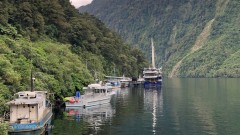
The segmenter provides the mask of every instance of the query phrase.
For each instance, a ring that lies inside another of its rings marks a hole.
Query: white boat
[[[123,75],[122,77],[112,76],[105,76],[107,84],[108,83],[110,83],[114,90],[115,89],[119,89],[120,87],[125,88],[125,87],[129,87],[131,79],[132,78],[126,77]]]
[[[110,86],[112,86],[113,89],[117,89],[121,87],[121,83],[120,83],[119,79],[110,79],[106,81],[106,85],[107,84]],[[110,84],[111,85],[109,85],[109,84]]]
[[[140,75],[139,78],[138,77],[137,82],[141,82],[140,83],[144,82],[144,77],[143,79]]]
[[[144,68],[143,74],[144,82],[144,86],[145,88],[152,87],[157,87],[161,86],[162,80],[162,73],[161,68],[156,68],[155,63],[155,55],[153,41],[151,38],[152,55],[152,67],[146,68]]]
[[[122,88],[129,87],[130,85],[130,83],[131,79],[127,77],[126,78],[123,74],[123,76],[120,80],[120,83]]]
[[[109,103],[111,99],[111,97],[114,93],[112,91],[112,87],[110,86],[104,85],[97,83],[95,84],[91,84],[87,86],[89,87],[84,87],[85,93],[84,95],[80,95],[80,92],[76,92],[76,96],[72,97],[68,97],[64,99],[66,100],[65,103],[66,107],[87,107],[99,105]]]
[[[9,134],[18,134],[25,133],[23,134],[35,133],[39,133],[41,134],[47,130],[48,126],[50,126],[52,115],[52,107],[50,103],[47,98],[47,91],[22,91],[15,94],[16,97],[17,98],[7,103],[8,106],[9,104],[10,110],[10,115],[9,113],[10,119],[9,118],[10,129]]]

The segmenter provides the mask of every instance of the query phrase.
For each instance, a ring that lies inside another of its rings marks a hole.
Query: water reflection
[[[144,91],[144,105],[146,109],[147,110],[151,110],[152,116],[152,132],[154,135],[157,134],[157,126],[158,116],[162,116],[163,110],[163,97],[161,92],[161,87],[156,88],[146,89]]]
[[[101,112],[103,111],[87,110],[73,110],[69,115],[69,109],[66,115],[55,115],[54,124],[52,135],[57,135],[61,134],[63,135],[75,133],[80,134],[116,135],[157,135],[161,134],[166,135],[170,134],[179,135],[200,135],[204,134],[209,135],[217,134],[220,135],[239,134],[240,132],[239,123],[240,115],[240,93],[239,89],[240,79],[188,79],[183,78],[179,79],[168,79],[164,80],[164,84],[161,89],[145,89],[142,87],[135,87],[127,89],[122,89],[117,92],[116,96],[112,98],[111,105],[107,107],[107,114],[98,115],[94,112]],[[95,110],[105,110],[101,108]],[[86,111],[91,112],[93,113],[86,113]],[[95,126],[98,128],[96,132]]]
[[[115,112],[114,108],[113,110],[110,103],[106,103],[108,104],[98,105],[94,106],[85,108],[81,107],[77,108],[66,108],[66,113],[67,111],[68,116],[77,122],[79,122],[82,120],[88,123],[88,127],[92,129],[96,134],[100,129],[101,131],[101,126],[105,124],[108,120],[110,120],[113,115]]]

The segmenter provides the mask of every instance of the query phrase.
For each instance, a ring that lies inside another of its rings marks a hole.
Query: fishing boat
[[[153,40],[151,39],[152,55],[152,66],[148,68],[144,68],[143,74],[144,82],[144,88],[155,87],[160,87],[162,83],[162,72],[161,68],[156,68],[155,63],[155,51],[153,43]]]
[[[107,85],[103,85],[100,83],[93,83],[95,84],[91,84],[86,87],[83,88],[85,92],[84,95],[81,95],[79,91],[76,92],[76,96],[70,97],[66,97],[65,100],[65,104],[67,108],[70,107],[87,107],[99,105],[109,103],[111,99],[111,97],[114,93],[112,91],[112,87]]]
[[[22,91],[15,94],[16,98],[6,104],[9,105],[10,109],[10,115],[9,113],[10,119],[9,118],[10,129],[9,134],[14,134],[12,135],[19,134],[29,134],[36,133],[41,134],[45,132],[48,128],[50,126],[52,115],[52,107],[47,97],[48,97],[48,92],[46,91]]]

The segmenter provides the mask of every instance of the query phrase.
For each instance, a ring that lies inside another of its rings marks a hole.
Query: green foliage
[[[6,123],[1,123],[0,121],[0,135],[8,135],[8,124]]]
[[[56,0],[46,1],[34,1],[28,0],[26,1],[21,1],[15,2],[7,1],[3,1],[2,4],[3,9],[2,10],[6,15],[5,19],[10,24],[0,25],[0,34],[12,36],[14,38],[20,34],[28,38],[32,41],[38,41],[38,40],[46,37],[46,35],[50,38],[56,41],[63,43],[69,43],[72,45],[71,50],[80,56],[83,54],[91,53],[94,58],[84,58],[86,62],[90,59],[95,59],[95,61],[100,61],[97,66],[103,66],[103,69],[89,69],[92,70],[99,70],[99,71],[102,77],[105,74],[110,74],[113,69],[108,69],[113,67],[111,66],[116,65],[116,69],[119,71],[117,75],[136,76],[142,71],[133,69],[139,66],[136,64],[143,64],[136,61],[137,60],[131,53],[131,48],[127,45],[125,45],[118,35],[106,28],[102,22],[91,15],[87,14],[81,14],[71,5],[69,1],[60,1]],[[124,65],[121,64],[121,59],[123,55],[127,60],[124,60]],[[134,68],[129,67],[127,69],[125,65],[131,65],[129,64],[133,64]],[[54,67],[53,70],[57,70]],[[139,54],[143,55],[142,53]],[[107,69],[109,70],[102,70]]]
[[[63,96],[68,96],[72,95],[75,91],[76,87],[80,89],[85,85],[89,83],[93,80],[89,72],[84,65],[78,55],[72,53],[70,49],[72,47],[69,45],[64,45],[59,43],[55,43],[51,41],[41,41],[32,43],[24,39],[19,39],[17,42],[10,39],[2,36],[0,40],[3,43],[1,48],[5,49],[0,56],[0,63],[1,67],[0,72],[1,79],[5,88],[8,88],[10,90],[3,90],[9,91],[8,95],[10,95],[17,91],[28,90],[30,85],[30,69],[33,68],[33,74],[36,79],[35,84],[35,89],[40,90],[46,90],[55,94],[60,97]]]
[[[150,38],[154,39],[157,56],[157,65],[162,65],[164,73],[167,76],[178,62],[183,59],[178,72],[178,77],[239,77],[238,70],[240,69],[236,66],[226,66],[226,61],[228,61],[228,65],[236,65],[231,59],[231,54],[235,54],[240,49],[239,46],[240,29],[239,2],[238,0],[224,1],[212,0],[205,0],[201,1],[197,0],[170,1],[166,0],[140,0],[136,1],[126,0],[117,1],[113,0],[97,0],[86,6],[79,8],[80,12],[88,12],[98,17],[112,29],[120,33],[125,40],[130,43],[142,49],[150,61]],[[200,50],[190,55],[190,52],[198,37],[208,22],[213,19],[215,19],[208,37],[206,41],[200,39],[200,43],[204,43],[204,47]]]
[[[11,36],[15,38],[15,37],[19,35],[17,35],[17,30],[12,26],[8,24],[7,26],[4,26],[0,24],[0,34],[3,35],[7,35]]]
[[[0,115],[8,109],[6,102],[13,99],[12,95],[17,92],[26,90],[30,90],[30,75],[32,70],[35,79],[34,84],[34,90],[45,90],[54,94],[56,98],[62,98],[68,96],[72,96],[78,89],[84,94],[83,87],[94,81],[95,77],[99,79],[103,79],[105,75],[110,75],[116,66],[119,76],[123,74],[127,75],[135,76],[140,72],[138,64],[142,66],[144,63],[143,55],[140,51],[136,51],[125,45],[118,35],[112,32],[99,20],[88,14],[79,14],[77,10],[71,5],[69,1],[62,0],[38,1],[27,0],[25,1],[12,1],[4,0],[0,2],[0,89]],[[7,134],[7,123],[0,123],[0,134]]]
[[[101,79],[106,75],[112,75],[115,66],[118,75],[133,76],[137,76],[145,62],[143,54],[140,50],[132,49],[122,41],[118,35],[106,28],[102,22],[91,15],[87,14],[81,14],[71,5],[69,1],[62,0],[40,1],[24,0],[26,1],[14,1],[4,0],[0,2],[0,79],[0,96],[1,106],[4,106],[0,113],[4,111],[6,102],[12,99],[11,95],[17,92],[30,89],[30,73],[32,69],[35,80],[34,85],[34,90],[45,90],[55,94],[55,97],[59,97],[72,96],[77,88],[82,92],[82,87],[94,81],[94,77]]]

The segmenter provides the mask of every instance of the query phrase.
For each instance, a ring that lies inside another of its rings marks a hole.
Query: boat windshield
[[[93,92],[96,93],[106,93],[106,89],[94,89]]]

